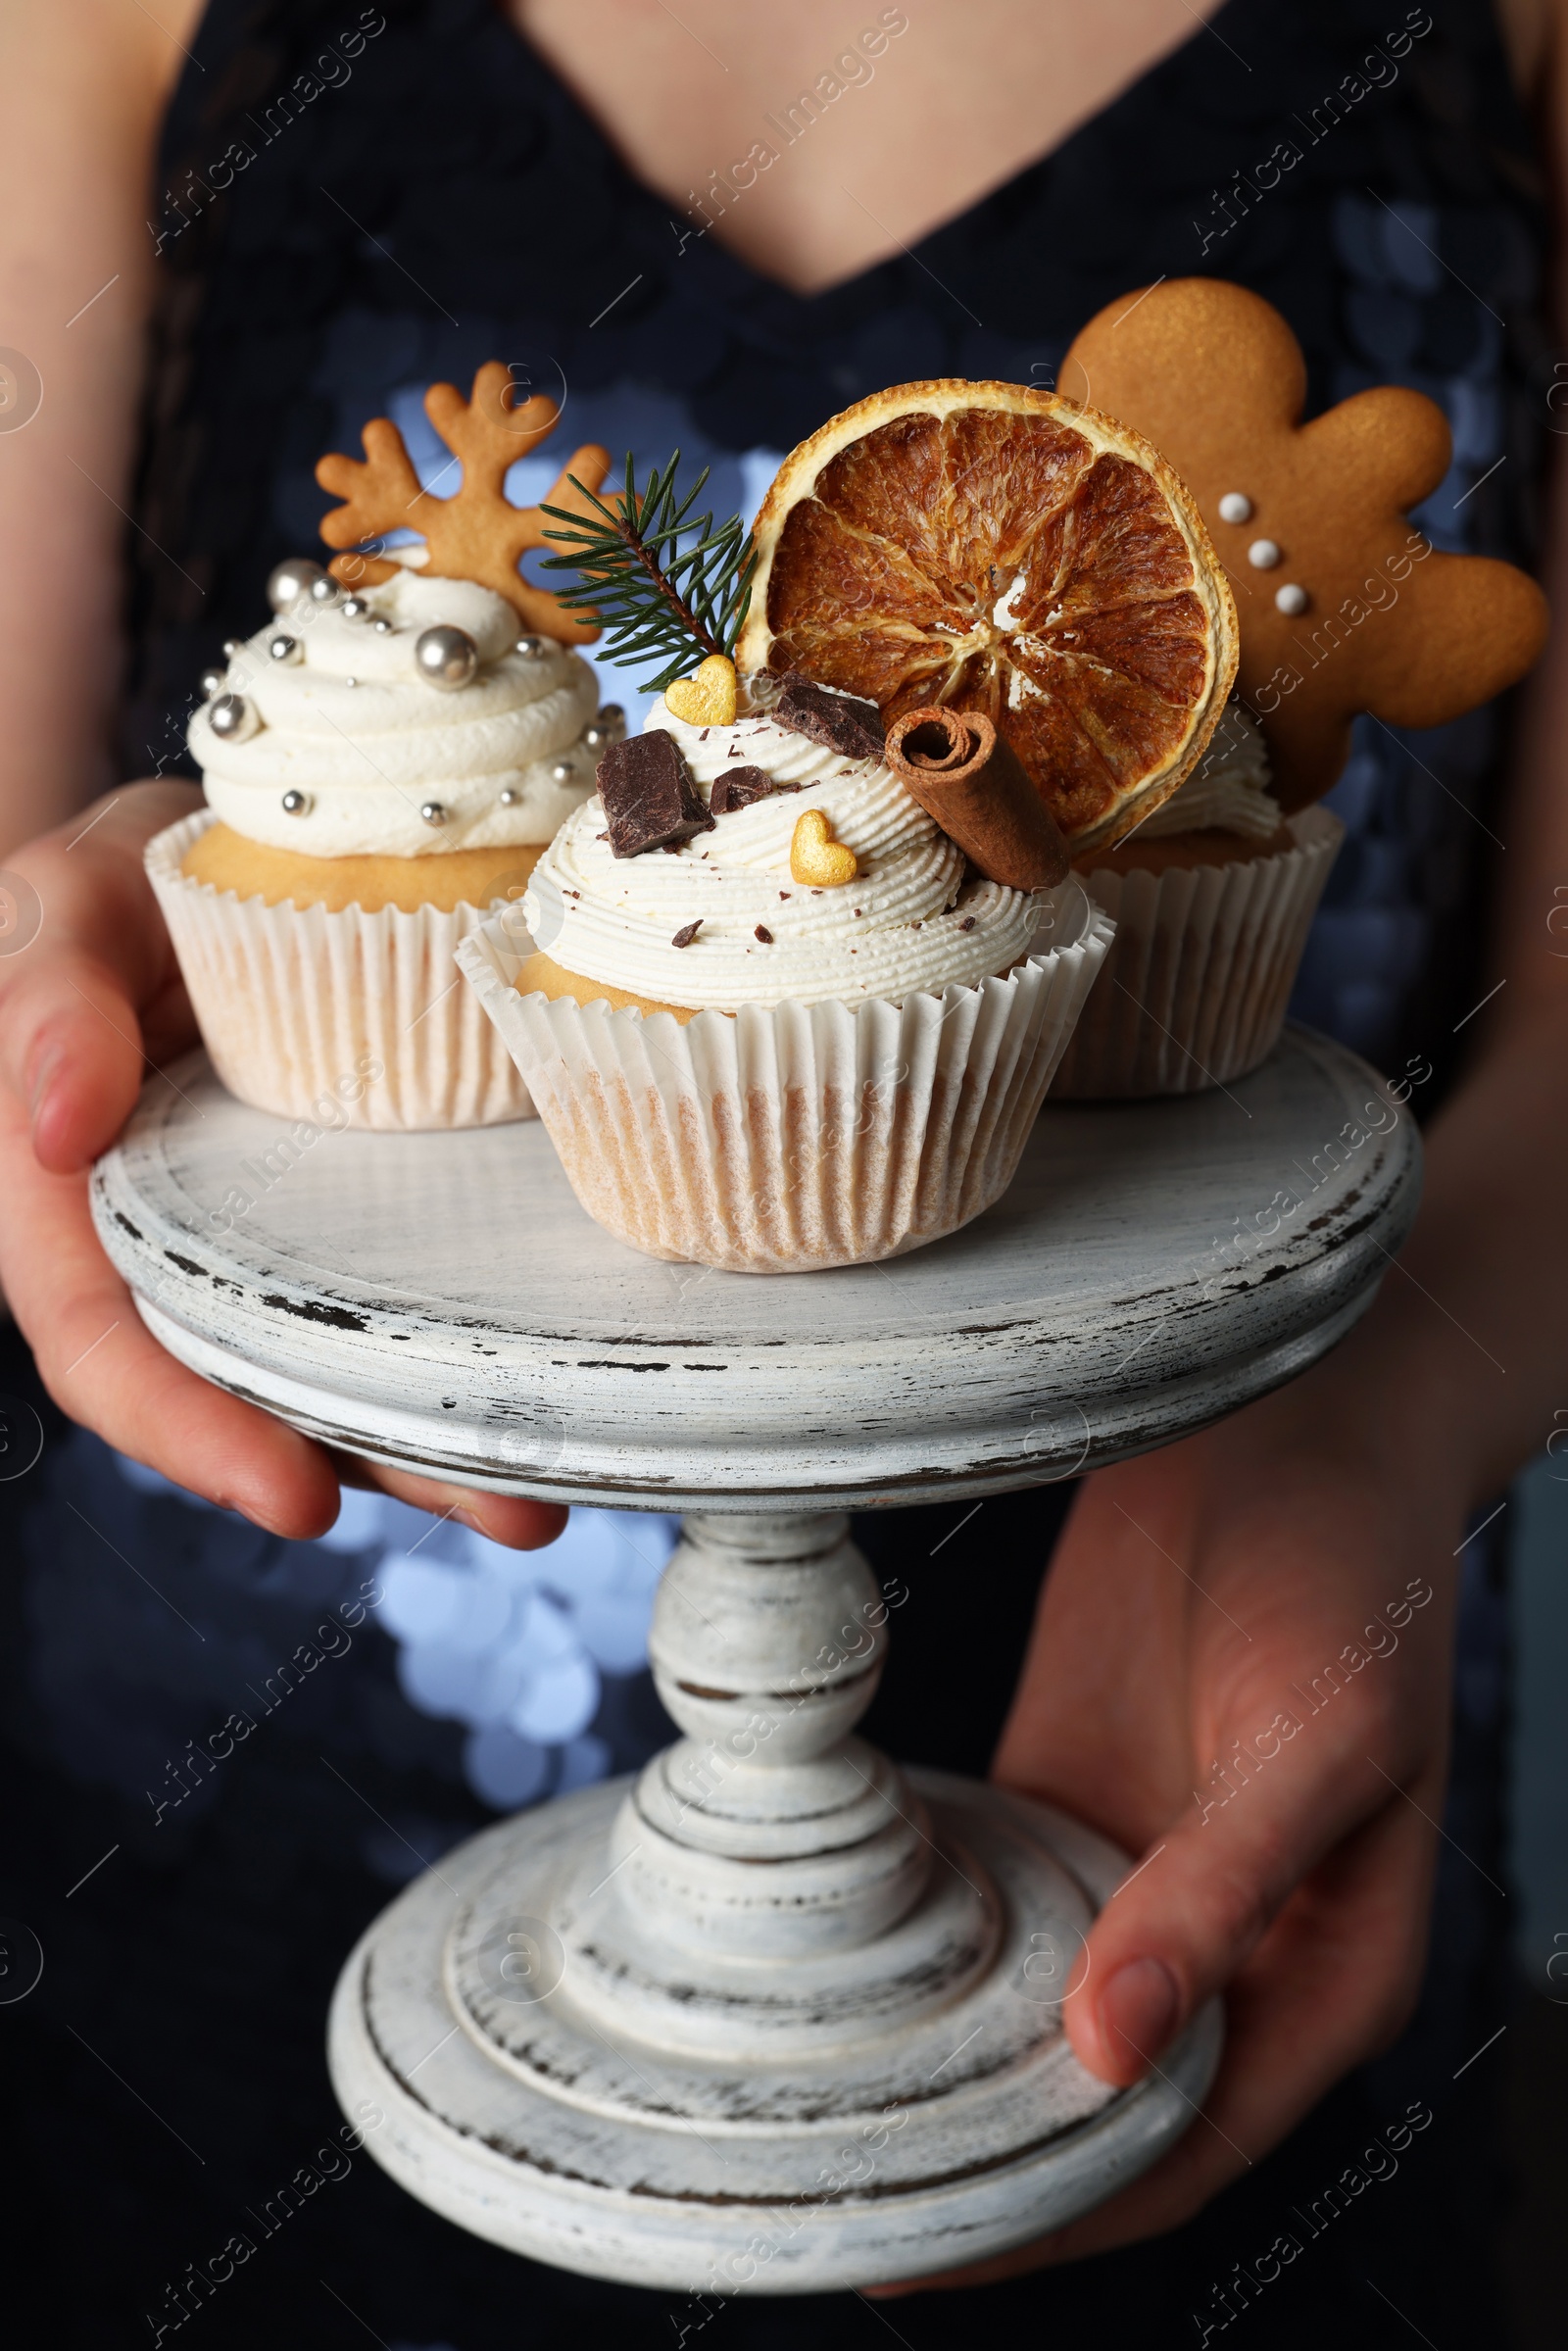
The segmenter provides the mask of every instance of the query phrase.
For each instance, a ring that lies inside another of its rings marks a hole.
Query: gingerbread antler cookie
[[[1141,431],[1166,458],[1193,492],[1234,588],[1242,637],[1237,691],[1260,721],[1270,749],[1276,797],[1289,813],[1331,788],[1348,757],[1351,721],[1362,710],[1400,727],[1446,723],[1519,679],[1539,655],[1547,629],[1544,597],[1531,578],[1505,562],[1437,553],[1406,513],[1441,482],[1450,460],[1450,433],[1440,408],[1416,391],[1387,385],[1358,394],[1304,425],[1305,365],[1288,322],[1259,296],[1224,280],[1172,280],[1110,304],[1073,341],[1057,390]]]
[[[567,643],[591,642],[600,632],[591,616],[576,616],[554,594],[526,583],[516,566],[523,552],[548,544],[541,508],[516,509],[504,495],[505,473],[554,431],[562,412],[543,394],[512,407],[512,377],[506,365],[494,360],[479,367],[468,402],[452,384],[434,383],[425,394],[425,412],[462,467],[461,488],[441,499],[421,487],[398,427],[384,416],[371,419],[364,428],[365,463],[340,455],[325,455],[315,469],[318,484],[346,502],[323,517],[319,533],[329,546],[347,550],[396,527],[422,532],[429,551],[429,573],[479,582],[508,598],[527,628]],[[591,443],[575,451],[542,504],[585,514],[591,507],[567,477],[573,474],[596,492],[610,471],[607,450]],[[338,555],[328,566],[336,577],[357,585],[377,583],[395,575],[397,564],[375,556]]]

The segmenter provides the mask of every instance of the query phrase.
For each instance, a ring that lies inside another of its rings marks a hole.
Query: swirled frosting
[[[776,724],[763,710],[752,710],[728,726],[699,728],[674,718],[661,702],[644,722],[678,741],[705,803],[717,776],[738,765],[758,766],[783,789],[726,815],[679,849],[616,860],[610,852],[602,804],[595,796],[568,819],[536,866],[523,910],[536,944],[571,972],[686,1009],[886,998],[975,983],[1026,955],[1040,921],[1041,898],[966,874],[964,855],[919,808],[881,761],[847,759]],[[797,883],[790,871],[791,844],[799,815],[812,807],[825,813],[831,837],[855,851],[861,870],[848,885],[818,889]],[[701,926],[686,947],[673,940],[695,922]]]
[[[187,736],[217,816],[249,839],[318,857],[368,855],[418,856],[452,850],[544,843],[591,791],[596,754],[579,739],[598,709],[595,673],[570,651],[541,639],[537,655],[517,653],[517,616],[505,599],[474,583],[430,577],[405,567],[391,581],[362,591],[372,617],[349,620],[338,608],[304,604],[248,639],[231,657],[225,690],[246,696],[263,722],[245,741],[219,738],[204,708],[193,716]],[[419,632],[439,622],[462,627],[476,641],[481,663],[471,683],[454,693],[430,686],[415,670],[415,645]],[[279,632],[296,638],[303,660],[274,662],[268,646]],[[432,803],[446,812],[434,825],[420,811]],[[304,796],[294,812],[282,807],[289,792]]]
[[[1270,779],[1268,756],[1261,730],[1248,712],[1233,700],[1227,704],[1201,759],[1170,799],[1135,829],[1147,839],[1191,831],[1213,830],[1259,839],[1270,837],[1282,823],[1281,809],[1267,789]]]

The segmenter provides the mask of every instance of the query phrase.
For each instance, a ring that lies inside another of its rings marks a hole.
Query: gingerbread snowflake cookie
[[[478,369],[468,401],[451,384],[435,383],[425,392],[425,413],[462,469],[455,490],[449,471],[440,497],[422,487],[400,430],[388,417],[373,417],[363,427],[364,462],[339,454],[324,456],[315,469],[318,485],[345,502],[322,517],[320,537],[339,552],[328,567],[341,582],[355,588],[384,583],[401,568],[380,552],[387,531],[412,528],[426,541],[420,568],[432,576],[475,581],[508,599],[524,627],[568,644],[593,641],[600,633],[595,618],[577,613],[558,596],[524,579],[517,566],[524,552],[547,546],[551,534],[544,508],[587,514],[610,468],[609,454],[595,443],[574,450],[540,508],[514,508],[504,493],[507,472],[554,432],[562,411],[546,394],[518,401],[508,365],[492,360]]]
[[[1108,305],[1074,340],[1060,372],[1058,391],[1142,432],[1166,458],[1193,492],[1235,591],[1242,644],[1236,691],[1260,721],[1270,749],[1275,795],[1289,813],[1332,788],[1348,755],[1352,719],[1364,710],[1392,724],[1418,728],[1445,724],[1517,681],[1540,654],[1547,628],[1546,603],[1535,581],[1505,562],[1437,552],[1407,513],[1441,483],[1451,458],[1450,430],[1440,409],[1419,392],[1391,385],[1363,391],[1303,425],[1306,367],[1288,322],[1261,297],[1227,281],[1195,278],[1165,282]]]

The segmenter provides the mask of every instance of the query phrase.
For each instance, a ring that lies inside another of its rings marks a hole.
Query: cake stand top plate
[[[236,1103],[198,1054],[149,1083],[125,1136],[94,1170],[93,1212],[104,1243],[159,1340],[201,1374],[354,1454],[498,1491],[672,1508],[843,1507],[992,1493],[1056,1478],[1168,1442],[1234,1409],[1310,1364],[1364,1311],[1415,1212],[1420,1152],[1413,1123],[1364,1062],[1311,1032],[1291,1029],[1268,1063],[1228,1089],[1150,1103],[1046,1106],[1005,1198],[962,1232],[888,1263],[790,1276],[746,1276],[653,1260],[611,1239],[579,1209],[539,1122],[443,1134],[322,1133],[304,1143],[285,1119]]]

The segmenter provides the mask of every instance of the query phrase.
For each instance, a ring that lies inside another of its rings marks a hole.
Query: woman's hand
[[[337,1516],[340,1481],[369,1483],[363,1465],[335,1457],[270,1415],[222,1393],[183,1367],[151,1338],[98,1242],[88,1208],[87,1168],[112,1142],[135,1103],[148,1062],[156,1069],[199,1041],[172,949],[141,863],[146,841],[200,804],[194,786],[152,781],[122,789],[9,858],[8,873],[21,881],[13,939],[31,939],[0,956],[0,1290],[31,1344],[44,1385],[64,1412],[185,1488],[292,1539],[319,1536]],[[451,1514],[502,1543],[532,1548],[556,1539],[566,1515],[559,1506],[461,1490],[394,1471],[375,1471],[375,1482],[411,1504]]]
[[[1217,2081],[1182,2138],[1153,2170],[1096,2211],[1010,2256],[930,2283],[966,2284],[1095,2252],[1177,2226],[1279,2141],[1341,2075],[1397,2033],[1419,1989],[1446,1772],[1452,1606],[1465,1505],[1458,1483],[1428,1455],[1418,1467],[1375,1410],[1358,1411],[1357,1339],[1300,1382],[1200,1437],[1090,1478],[1059,1543],[995,1774],[1004,1785],[1058,1804],[1123,1843],[1140,1864],[1102,1913],[1068,1987],[1063,2019],[1078,2057],[1102,2079],[1124,2086],[1142,2079],[1206,1999],[1225,1993],[1228,2035]]]

